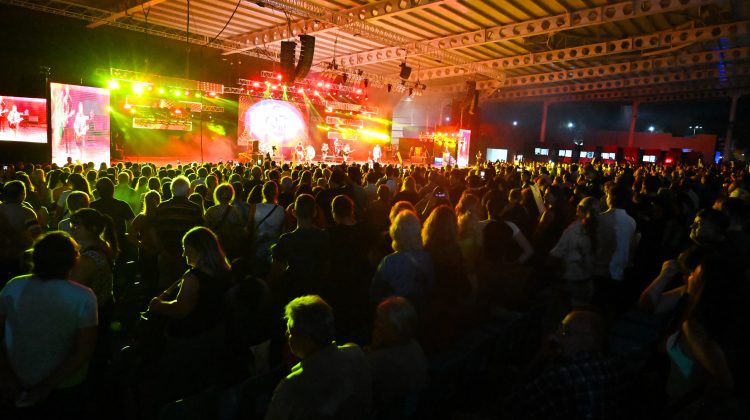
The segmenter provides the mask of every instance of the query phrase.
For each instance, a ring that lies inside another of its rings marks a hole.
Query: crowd
[[[156,166],[152,164],[12,165],[0,175],[0,417],[5,418],[253,418],[284,419],[527,418],[602,419],[631,418],[728,419],[749,417],[747,324],[750,272],[750,169],[738,165],[522,164],[480,162],[470,168],[346,164],[337,166],[279,163],[268,159],[260,165],[217,163]]]

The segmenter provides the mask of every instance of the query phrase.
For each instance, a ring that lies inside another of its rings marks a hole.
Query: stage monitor
[[[110,99],[109,89],[54,83],[50,83],[50,95],[52,138],[52,162],[61,165],[69,159],[73,162],[85,163],[90,162],[97,164],[103,162],[110,164],[110,117],[109,113]]]
[[[239,102],[238,123],[238,145],[246,145],[253,141],[258,141],[258,148],[261,153],[273,153],[274,146],[280,153],[282,148],[288,148],[295,147],[298,143],[308,143],[307,119],[296,103],[270,99],[259,99],[241,95]]]
[[[594,152],[592,151],[581,151],[579,157],[582,158],[593,159],[594,157]]]
[[[486,148],[486,160],[489,162],[507,162],[508,150],[506,149]]]
[[[561,157],[572,157],[572,150],[559,150],[558,152],[558,156]]]
[[[47,99],[39,98],[13,97],[11,96],[0,96],[0,141],[12,141],[30,143],[47,143]]]
[[[534,150],[534,154],[540,156],[548,156],[549,154],[549,149],[545,148],[535,148]]]
[[[643,162],[651,163],[655,163],[656,161],[656,156],[654,155],[644,155],[643,158]]]
[[[602,159],[605,160],[616,160],[616,153],[612,152],[603,152],[601,155]]]

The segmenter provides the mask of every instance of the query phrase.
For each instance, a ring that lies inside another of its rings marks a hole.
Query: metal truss
[[[62,0],[0,0],[2,3],[57,15],[74,18],[94,23],[105,21],[107,25],[133,31],[203,46],[207,46],[211,39],[207,36],[193,33],[189,34],[185,31],[161,25],[153,24],[130,18],[126,20],[109,20],[113,14],[109,11],[72,3]],[[278,52],[262,48],[256,47],[249,50],[242,51],[243,55],[269,60],[279,60]],[[223,39],[217,39],[209,46],[225,51],[236,50],[244,46],[244,44],[234,41]]]
[[[544,98],[544,100],[553,103],[585,101],[629,101],[636,100],[640,103],[661,102],[690,100],[711,99],[745,95],[750,93],[750,84],[738,84],[731,86],[719,86],[713,82],[686,86],[656,87],[646,87],[634,89],[558,96],[551,98]],[[524,99],[505,99],[492,102],[537,102],[542,98],[526,98]]]
[[[640,0],[632,0],[609,5],[579,10],[557,15],[463,33],[409,44],[400,45],[396,48],[390,47],[342,56],[343,62],[347,65],[367,65],[397,59],[408,53],[402,49],[407,49],[410,56],[439,52],[454,48],[460,48],[538,35],[549,34],[562,31],[620,21],[656,14],[679,11],[716,3],[716,0],[664,0],[660,1]]]
[[[320,20],[316,17],[302,19],[286,24],[263,30],[255,31],[232,37],[236,40],[250,42],[253,46],[246,46],[237,50],[225,52],[229,54],[238,52],[271,42],[292,38],[300,34],[311,34],[334,28],[335,24]],[[385,0],[345,10],[341,13],[351,18],[361,21],[371,18],[375,18],[420,8],[432,4],[442,3],[446,0],[429,0],[415,1]],[[297,14],[299,10],[285,6],[279,6],[287,2],[273,2],[275,7],[281,7],[284,11]],[[319,10],[314,11],[325,13],[330,10]]]
[[[502,99],[519,98],[535,96],[557,95],[582,92],[617,89],[625,89],[643,86],[651,86],[661,84],[680,83],[710,79],[718,81],[720,87],[722,83],[728,86],[730,78],[734,80],[750,75],[750,66],[733,67],[727,71],[716,69],[701,69],[684,72],[676,72],[624,79],[618,79],[560,86],[504,91],[499,90],[489,97],[493,99]]]
[[[585,59],[627,53],[633,53],[660,48],[669,48],[682,45],[750,34],[750,20],[683,30],[673,30],[660,32],[648,35],[624,38],[616,40],[538,53],[533,53],[485,61],[474,64],[481,69],[491,68],[505,70],[568,61]],[[418,71],[416,77],[424,81],[470,74],[471,70],[461,66],[449,66]]]
[[[614,89],[626,89],[640,86],[687,82],[706,79],[715,79],[725,84],[729,83],[730,79],[750,75],[750,66],[739,66],[719,69],[715,68],[678,71],[660,74],[656,73],[640,77],[608,79],[575,84],[571,83],[545,87],[506,90],[501,88],[493,81],[477,82],[477,90],[491,93],[482,97],[492,99],[516,99],[528,97],[551,95],[563,95],[572,93]],[[466,89],[465,85],[452,85],[430,88],[430,93],[444,94],[449,93],[465,93]]]
[[[334,11],[305,0],[263,0],[264,6],[284,11],[290,14],[314,19],[382,44],[398,47],[402,54],[406,54],[406,49],[410,46],[427,47],[412,39],[371,24],[365,21],[365,17],[356,16],[352,13]],[[458,66],[471,66],[472,62],[455,53],[441,49],[429,51],[425,50],[419,54],[425,54],[436,60]],[[504,75],[492,67],[476,71],[492,79],[501,79]],[[686,0],[690,1],[708,1],[706,0]]]
[[[732,49],[711,51],[642,60],[631,61],[571,70],[541,73],[506,78],[502,83],[491,81],[482,84],[480,89],[507,87],[515,87],[595,78],[616,76],[625,74],[649,71],[673,69],[677,67],[690,67],[700,65],[746,60],[750,58],[750,46]]]

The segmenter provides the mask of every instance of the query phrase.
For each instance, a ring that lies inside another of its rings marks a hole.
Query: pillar
[[[541,143],[545,143],[545,139],[546,129],[548,110],[550,102],[549,100],[544,100],[543,105],[543,110],[541,126],[540,131],[540,135],[539,142]]]
[[[637,100],[634,100],[632,105],[630,127],[628,137],[628,147],[633,147],[635,130],[636,120],[637,120],[638,106],[639,104]]]
[[[722,152],[723,159],[726,161],[731,159],[732,147],[732,143],[733,127],[735,122],[735,118],[737,103],[739,99],[740,95],[732,95],[731,102],[729,118],[725,139],[724,145],[724,149]],[[711,159],[714,157],[706,157],[706,159]]]

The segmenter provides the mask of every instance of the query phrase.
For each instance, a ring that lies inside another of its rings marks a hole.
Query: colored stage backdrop
[[[52,139],[52,162],[64,165],[69,157],[74,162],[93,162],[97,164],[104,162],[110,165],[110,116],[108,110],[110,102],[110,94],[108,89],[54,83],[50,84]]]
[[[287,152],[299,144],[304,145],[309,143],[309,136],[307,110],[300,110],[295,103],[269,99],[259,99],[242,95],[239,99],[238,122],[238,145],[251,149],[257,146],[257,150],[251,150],[255,153],[270,153],[277,154]]]
[[[47,143],[47,103],[46,99],[40,98],[32,98],[5,96],[0,96],[0,141],[13,141],[31,143]]]

